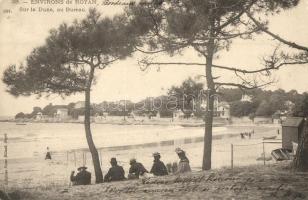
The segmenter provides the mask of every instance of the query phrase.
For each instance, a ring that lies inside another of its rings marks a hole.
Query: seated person
[[[156,176],[161,176],[168,175],[168,171],[165,165],[161,160],[160,162],[161,155],[160,157],[160,153],[156,152],[153,154],[154,160],[154,162],[152,167],[150,173],[154,174]]]
[[[148,172],[141,163],[136,162],[136,159],[131,159],[130,162],[131,168],[130,166],[128,178],[131,179],[138,179],[140,175],[144,175],[144,173],[148,173]]]
[[[118,165],[117,162],[116,158],[111,158],[111,161],[110,162],[112,167],[111,167],[106,175],[105,174],[104,181],[107,182],[116,181],[120,181],[125,179],[124,172],[124,171],[123,167]]]
[[[70,179],[73,183],[73,185],[86,185],[91,184],[91,173],[85,170],[88,168],[84,166],[83,167],[79,167],[78,169],[78,172],[75,177],[74,174],[76,172],[72,171],[71,174]]]
[[[188,158],[186,156],[185,151],[181,150],[183,149],[177,148],[175,149],[177,150],[175,150],[178,155],[180,159],[178,166],[178,170],[177,170],[176,174],[188,172],[192,171],[191,170]]]

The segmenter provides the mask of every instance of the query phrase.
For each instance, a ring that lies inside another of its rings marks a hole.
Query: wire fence
[[[281,140],[277,140],[275,141],[265,141],[256,143],[244,144],[231,144],[231,148],[230,146],[231,151],[230,158],[231,158],[230,162],[231,169],[235,166],[242,166],[260,164],[264,165],[268,164],[273,163],[276,161],[272,158],[271,153],[274,149],[281,148],[282,141]]]
[[[261,142],[249,143],[232,143],[230,144],[213,142],[212,151],[212,164],[213,168],[242,166],[251,165],[264,165],[276,162],[271,156],[271,152],[275,149],[281,148],[282,140],[275,140],[267,141],[265,140]],[[109,162],[108,159],[111,155],[118,155],[120,159],[126,159],[125,164],[128,163],[129,158],[144,154],[149,154],[148,158],[143,158],[145,163],[152,163],[152,158],[150,157],[152,148],[148,148],[148,153],[146,147],[139,147],[138,149],[130,148],[123,150],[116,150],[113,152],[106,148],[98,149],[101,166]],[[74,167],[92,165],[92,158],[90,152],[87,150],[71,150],[73,151],[61,152],[53,152],[53,159],[65,161],[69,166]],[[157,147],[155,149],[160,149],[165,157],[172,157],[167,154],[174,154],[174,148],[180,146],[188,150],[188,155],[193,166],[192,167],[200,168],[199,166],[202,160],[200,153],[200,145],[196,145],[196,143],[201,141],[189,142],[187,143],[188,139],[185,139],[183,143],[175,142],[173,144],[162,146],[165,148]],[[174,162],[176,158],[173,157],[173,160],[168,160],[168,162]]]

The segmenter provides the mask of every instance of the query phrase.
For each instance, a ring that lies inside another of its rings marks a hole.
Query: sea
[[[4,147],[4,134],[6,134],[8,139],[8,159],[23,158],[30,158],[42,154],[49,147],[50,151],[68,151],[78,149],[86,149],[88,146],[86,141],[84,125],[76,123],[24,123],[0,122],[0,152]],[[176,125],[175,126],[157,125],[123,125],[101,124],[91,124],[93,139],[97,148],[117,147],[133,145],[139,145],[149,143],[174,140],[178,140],[190,137],[193,138],[202,137],[204,133],[204,127],[184,127]],[[227,131],[227,127],[214,127],[213,134],[221,134]]]

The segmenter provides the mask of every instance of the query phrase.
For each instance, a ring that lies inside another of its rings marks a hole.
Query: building
[[[224,101],[220,102],[219,102],[217,106],[216,112],[216,116],[219,117],[226,119],[230,119],[230,107],[229,103],[228,103]]]
[[[80,122],[84,122],[85,120],[85,116],[83,115],[79,115],[77,120]],[[90,122],[95,122],[96,120],[99,121],[101,121],[99,120],[103,118],[97,118],[97,120],[95,116],[90,116]]]
[[[296,104],[291,101],[285,101],[284,105],[286,106],[286,110],[283,112],[286,114],[292,113],[293,108],[294,110],[295,105]]]
[[[155,118],[156,117],[157,118],[161,118],[161,114],[160,111],[157,111]]]
[[[299,143],[299,140],[302,134],[303,134],[304,126],[304,118],[300,117],[288,117],[282,124],[282,148],[293,150],[293,147],[292,142],[297,143]]]
[[[241,100],[243,102],[252,102],[252,100],[253,96],[245,94],[243,94]]]
[[[65,119],[69,118],[68,117],[68,109],[66,108],[57,108],[57,110],[55,114],[55,117],[62,120]]]
[[[208,101],[207,97],[202,98],[199,100],[201,100],[200,103],[200,108],[204,109],[205,111],[207,108],[207,99]],[[218,107],[219,101],[219,100],[218,96],[214,96],[213,99],[214,97],[214,103],[213,101],[214,107],[214,109]]]
[[[85,101],[79,101],[75,103],[74,109],[78,109],[86,107],[85,106]]]
[[[185,116],[184,112],[180,109],[176,110],[173,112],[173,119],[183,119]]]
[[[214,117],[219,117],[225,119],[230,119],[231,115],[230,114],[230,104],[228,102],[224,101],[220,101],[218,96],[214,96],[214,100],[213,104],[214,108]],[[207,99],[205,98],[203,99],[201,99],[201,104],[200,104],[201,109],[206,110],[207,108]]]
[[[42,112],[38,112],[35,117],[36,120],[42,120],[43,119],[43,115]]]
[[[44,120],[48,119],[48,116],[47,115],[43,115],[43,113],[42,112],[38,112],[35,117],[35,120],[40,121],[40,120]]]
[[[85,116],[83,115],[78,115],[78,121],[83,122],[85,120]]]

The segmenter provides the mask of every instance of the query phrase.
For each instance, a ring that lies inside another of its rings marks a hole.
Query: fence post
[[[102,167],[102,150],[100,149],[99,154],[100,160],[100,164]]]
[[[233,144],[231,144],[231,169],[233,169]]]
[[[83,150],[82,154],[83,162],[83,166],[85,166],[85,154]]]
[[[264,166],[265,164],[265,148],[264,141],[262,142],[263,146],[263,156]]]
[[[87,162],[87,152],[85,152],[85,165],[83,166],[86,166]]]
[[[74,162],[76,168],[76,151],[74,149]]]
[[[7,134],[4,134],[4,166],[5,172],[4,177],[5,175],[4,180],[6,187],[8,184],[8,165],[7,156],[8,158],[7,153],[7,143],[8,137],[7,139]]]

